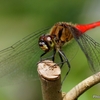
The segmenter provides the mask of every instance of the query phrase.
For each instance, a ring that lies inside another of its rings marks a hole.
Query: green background
[[[100,1],[98,0],[55,0],[51,1],[43,0],[42,1],[38,0],[8,0],[0,0],[0,50],[1,50],[11,45],[16,42],[22,38],[35,31],[43,28],[48,26],[52,26],[57,22],[64,22],[81,23],[81,24],[94,22],[100,20],[100,5],[99,7]],[[40,85],[39,81],[34,81],[36,82],[31,82],[14,86],[10,85],[10,86],[1,87],[0,90],[0,100],[42,100],[41,93]],[[91,75],[92,75],[92,73],[88,66],[87,61],[84,55],[80,49],[79,48],[77,55],[71,61],[71,71],[63,85],[62,90],[63,92],[67,92],[77,84],[84,79]],[[100,91],[99,86],[98,84],[87,91],[79,97],[79,100],[96,100],[96,98],[93,98],[93,95],[100,95]],[[99,36],[100,30],[100,29],[98,28],[97,28],[88,32],[87,32],[91,37],[95,38],[95,40],[99,41],[100,35]]]

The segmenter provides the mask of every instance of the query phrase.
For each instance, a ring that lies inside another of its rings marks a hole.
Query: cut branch
[[[56,66],[58,65],[52,62],[53,61],[46,60],[41,62],[38,64],[38,73],[40,78],[42,90],[43,98],[43,100],[62,100],[61,87],[61,72],[59,66]]]

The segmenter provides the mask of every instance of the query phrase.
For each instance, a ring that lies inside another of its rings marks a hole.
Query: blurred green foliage
[[[76,23],[83,23],[88,19],[84,19],[84,16],[80,16],[82,15],[84,8],[87,3],[91,4],[92,2],[92,0],[55,0],[51,1],[43,0],[44,1],[36,0],[0,0],[0,49],[3,48],[7,47],[11,45],[23,37],[31,33],[32,32],[47,26],[51,26],[57,22],[62,21],[64,21]],[[90,75],[91,75],[92,72],[90,71],[85,57],[80,48],[76,56],[71,61],[71,67],[72,65],[71,71],[69,75],[64,83],[62,88],[65,93],[78,83]],[[97,87],[93,87],[81,96],[79,100],[95,100],[92,98],[93,94],[97,94],[100,93],[99,88],[97,91]],[[11,98],[12,95],[6,95],[6,92],[5,95],[3,94],[0,95],[0,100],[29,100],[30,99],[20,98],[15,97],[17,96]],[[34,90],[33,94],[37,94],[37,96],[33,98],[35,100],[41,99],[42,100],[41,95],[38,93],[41,93],[40,88],[35,90],[38,92],[35,92]],[[66,71],[67,69],[65,71],[65,68],[63,72]],[[35,87],[36,83],[33,87]],[[39,86],[40,86],[40,85],[38,82]],[[3,98],[4,96],[5,98],[5,99]],[[31,98],[30,100],[31,100],[33,99]],[[9,90],[10,91],[11,87]]]
[[[6,1],[1,0],[0,3],[0,15],[3,16],[9,17],[9,16],[13,17],[14,16],[18,17],[17,16],[23,17],[26,16],[30,16],[34,18],[35,17],[39,17],[40,19],[44,19],[44,23],[50,24],[51,22],[51,24],[58,21],[70,21],[74,22],[78,21],[78,16],[81,14],[82,10],[83,6],[84,8],[84,2],[85,4],[86,0],[81,1],[79,0],[74,1],[66,0],[68,1],[64,0],[63,1],[59,0],[49,1],[44,0],[42,1],[38,0],[36,1],[28,0],[30,1],[24,0],[9,0],[11,1],[4,0]],[[42,22],[41,24],[43,24]]]

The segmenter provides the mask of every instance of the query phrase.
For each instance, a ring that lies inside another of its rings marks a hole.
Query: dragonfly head
[[[40,48],[46,52],[47,52],[53,48],[54,47],[54,43],[52,37],[49,35],[43,35],[39,38],[39,42],[38,43]]]

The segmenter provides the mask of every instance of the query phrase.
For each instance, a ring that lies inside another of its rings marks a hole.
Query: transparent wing
[[[83,34],[79,31],[75,29],[72,29],[72,33],[75,39],[78,43],[85,55],[87,59],[91,69],[93,72],[97,72],[100,71],[100,44],[96,42],[96,41],[86,34]]]
[[[25,81],[31,79],[35,79],[33,80],[37,79],[37,70],[36,65],[39,60],[40,56],[42,53],[42,52],[38,45],[38,40],[41,34],[43,34],[47,33],[48,29],[45,29],[45,30],[33,33],[19,41],[10,47],[7,48],[1,51],[0,52],[0,84],[7,84],[12,83],[18,80],[21,81]]]
[[[74,38],[70,41],[69,40],[69,44],[68,42],[64,47],[64,52],[66,55],[66,56],[70,62],[74,57],[75,57],[78,51],[79,47],[77,43]]]

